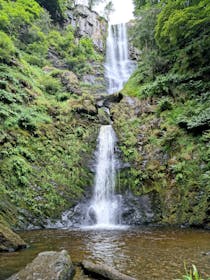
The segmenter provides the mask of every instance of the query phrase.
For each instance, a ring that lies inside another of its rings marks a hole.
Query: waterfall
[[[98,145],[96,153],[97,160],[96,161],[96,171],[93,197],[87,213],[87,220],[97,227],[107,228],[120,227],[121,207],[121,196],[115,194],[115,182],[117,161],[115,153],[115,148],[117,139],[114,131],[111,125],[104,125],[101,126],[98,138]],[[107,82],[107,93],[111,94],[121,90],[123,86],[130,76],[134,68],[134,64],[129,59],[126,23],[115,25],[109,25],[108,29],[108,33],[106,53],[105,74]]]
[[[117,25],[109,25],[108,30],[108,34],[106,46],[106,54],[105,73],[105,77],[107,81],[108,86],[107,87],[107,93],[110,94],[114,93],[122,89],[124,84],[126,83],[133,71],[135,66],[133,62],[129,58],[128,45],[127,32],[126,23],[122,23]]]
[[[96,154],[97,158],[96,167],[95,183],[94,188],[94,193],[91,205],[90,205],[88,213],[89,217],[96,225],[104,227],[109,227],[110,225],[114,225],[119,224],[120,209],[119,200],[119,196],[115,195],[115,184],[116,166],[117,160],[115,154],[115,150],[116,136],[114,131],[111,125],[105,125],[101,126],[98,138],[98,145]]]

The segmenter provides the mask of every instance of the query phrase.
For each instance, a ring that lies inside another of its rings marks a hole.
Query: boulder
[[[80,102],[74,104],[72,108],[74,109],[72,110],[79,114],[81,115],[85,115],[96,116],[98,113],[98,111],[93,101],[89,99],[85,99],[81,101],[78,101]]]
[[[74,272],[74,268],[70,257],[67,252],[68,251],[62,250],[64,251],[58,252],[52,251],[40,253],[34,260],[23,269],[19,272],[16,274],[11,276],[8,280],[39,280],[37,279],[44,280],[69,280],[73,278]]]
[[[15,250],[26,248],[26,243],[22,240],[20,236],[19,236],[15,233],[9,228],[5,225],[1,223],[0,224],[0,251],[10,252],[17,251]]]
[[[71,71],[65,71],[61,74],[60,78],[61,76],[61,81],[62,83],[69,92],[77,94],[81,94],[80,88],[79,85],[79,81],[76,75],[77,74],[75,74]]]
[[[123,94],[119,92],[119,93],[110,94],[98,95],[95,97],[96,103],[99,108],[102,107],[107,107],[109,108],[112,103],[119,103],[123,98]]]
[[[115,269],[111,267],[104,264],[96,264],[92,262],[87,261],[83,261],[82,264],[83,269],[88,273],[97,277],[103,277],[104,279],[115,280],[137,280],[134,278],[121,273]]]

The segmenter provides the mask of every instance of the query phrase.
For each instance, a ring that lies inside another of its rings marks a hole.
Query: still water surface
[[[210,252],[210,232],[200,230],[180,229],[146,228],[131,228],[124,230],[111,230],[107,231],[101,230],[42,230],[23,232],[19,233],[29,245],[29,249],[13,253],[0,254],[0,279],[2,280],[19,270],[32,260],[39,252],[49,250],[60,250],[65,249],[70,252],[71,257],[74,262],[79,262],[84,259],[93,260],[97,262],[104,262],[115,267],[120,271],[135,277],[140,280],[150,280],[154,279],[165,280],[170,280],[180,278],[184,271],[184,262],[187,264],[195,264],[198,268],[205,279],[210,276],[210,255],[205,255],[205,253]]]

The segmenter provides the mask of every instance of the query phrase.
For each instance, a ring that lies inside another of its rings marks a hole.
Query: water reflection
[[[98,262],[103,262],[111,266],[115,266],[115,260],[117,259],[122,261],[127,258],[126,257],[123,252],[122,247],[126,244],[121,240],[121,236],[122,232],[114,231],[100,231],[92,232],[94,231],[90,232],[89,231],[89,236],[87,245],[87,250],[91,252],[91,257]]]

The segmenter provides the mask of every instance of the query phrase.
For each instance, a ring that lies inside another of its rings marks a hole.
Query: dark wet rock
[[[135,280],[135,278],[131,277],[121,273],[112,267],[108,266],[104,264],[96,264],[92,262],[88,261],[83,261],[82,264],[82,266],[86,273],[96,276],[105,278],[103,279],[116,280]],[[98,279],[97,277],[96,279]]]
[[[120,93],[108,94],[110,95],[105,94],[103,95],[99,95],[95,97],[96,103],[99,108],[101,107],[105,107],[109,108],[112,103],[119,103],[123,98],[123,97],[122,93],[118,92]]]
[[[109,111],[106,107],[102,108],[99,108],[98,111],[98,116],[100,124],[105,125],[109,125],[111,122]]]
[[[10,252],[17,251],[15,250],[26,248],[26,244],[22,239],[20,236],[15,233],[9,228],[5,225],[1,223],[0,224],[0,251]]]
[[[62,250],[64,251],[58,252],[52,251],[40,253],[34,260],[23,269],[19,272],[16,274],[11,276],[8,280],[39,280],[37,279],[44,280],[71,280],[74,274],[74,268],[70,257],[67,252],[68,251]]]
[[[88,216],[88,210],[90,205],[91,195],[92,195],[91,192],[87,192],[87,196],[85,197],[76,205],[70,209],[66,211],[62,214],[61,218],[55,221],[51,220],[47,220],[45,223],[45,228],[66,228],[79,227],[82,225],[90,224],[87,222]]]
[[[153,207],[155,203],[155,195],[153,192],[149,194],[146,195],[136,196],[130,192],[125,194],[122,198],[122,206],[121,204],[122,212],[122,223],[128,225],[137,225],[148,224],[157,222],[158,216],[158,208],[154,208],[157,210],[155,212],[153,208]]]

